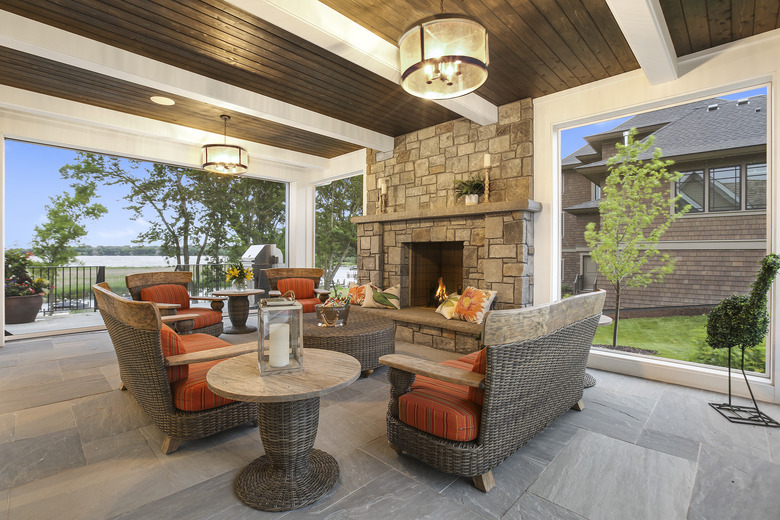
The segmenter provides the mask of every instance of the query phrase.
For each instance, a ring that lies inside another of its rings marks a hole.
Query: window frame
[[[701,211],[691,211],[682,216],[685,218],[708,215],[724,215],[749,212],[765,212],[767,208],[767,194],[765,188],[765,193],[763,207],[757,208],[747,208],[748,167],[752,166],[763,165],[766,173],[767,165],[767,160],[750,159],[738,161],[720,161],[716,163],[692,166],[687,168],[679,168],[680,173],[685,174],[703,171],[703,185],[704,190],[703,197],[704,206]],[[733,209],[725,209],[711,210],[711,185],[712,181],[711,170],[734,168],[738,167],[740,172],[739,191],[739,208]],[[672,191],[675,197],[680,194],[679,185],[680,181],[673,182]],[[675,205],[671,210],[677,213],[679,205]]]

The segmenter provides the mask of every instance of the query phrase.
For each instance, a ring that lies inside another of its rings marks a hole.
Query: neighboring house
[[[758,262],[766,253],[766,124],[766,95],[737,100],[710,99],[637,115],[609,131],[586,137],[587,144],[562,160],[563,199],[562,284],[571,286],[579,273],[584,279],[584,287],[592,286],[597,270],[583,236],[587,223],[598,220],[598,203],[607,173],[606,162],[616,151],[615,142],[623,142],[629,129],[637,128],[636,140],[655,135],[655,146],[662,150],[663,158],[675,161],[673,169],[684,174],[673,188],[673,192],[682,194],[678,206],[691,205],[691,211],[672,225],[659,243],[659,248],[677,258],[676,270],[663,281],[644,288],[629,288],[621,298],[621,309],[641,309],[671,307],[712,306],[731,294],[746,294],[758,268]],[[601,276],[596,285],[608,291],[607,308],[614,308],[614,299],[608,283]]]

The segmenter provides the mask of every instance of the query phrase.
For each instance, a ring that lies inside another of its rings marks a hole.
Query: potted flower
[[[232,288],[237,291],[242,291],[247,289],[247,282],[253,280],[253,270],[250,268],[246,268],[240,263],[237,263],[230,265],[226,271],[226,281],[232,283]]]
[[[485,183],[484,179],[474,176],[465,180],[454,180],[454,191],[456,195],[456,201],[462,196],[465,196],[465,205],[471,205],[478,204],[480,195],[484,194],[485,190]]]
[[[27,270],[31,263],[31,253],[25,252],[20,249],[7,249],[5,253],[5,269],[6,273],[5,286],[5,323],[10,324],[28,323],[34,321],[42,306],[45,289],[49,288],[49,282],[42,278],[31,278]]]

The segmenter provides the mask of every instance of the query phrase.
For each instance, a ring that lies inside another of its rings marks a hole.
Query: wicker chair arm
[[[161,316],[161,321],[164,323],[176,322],[188,320],[193,320],[198,318],[200,316],[197,314],[177,314],[171,315]]]
[[[165,366],[176,366],[224,359],[257,351],[258,346],[256,342],[250,342],[222,347],[196,352],[166,357],[165,362]]]
[[[385,355],[380,357],[379,362],[384,365],[418,375],[420,375],[447,382],[465,385],[470,387],[479,388],[483,387],[483,381],[486,375],[457,368],[456,368],[409,356],[395,354]]]

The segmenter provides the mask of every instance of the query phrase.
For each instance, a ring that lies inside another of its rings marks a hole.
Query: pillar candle
[[[380,187],[380,191],[381,195],[385,195],[387,192],[387,185],[385,180],[383,179],[379,181]]]
[[[271,367],[283,367],[289,365],[289,324],[271,324],[269,335],[269,363]]]
[[[484,155],[484,166],[485,168],[489,168],[491,165],[491,157],[489,153],[488,153]]]

